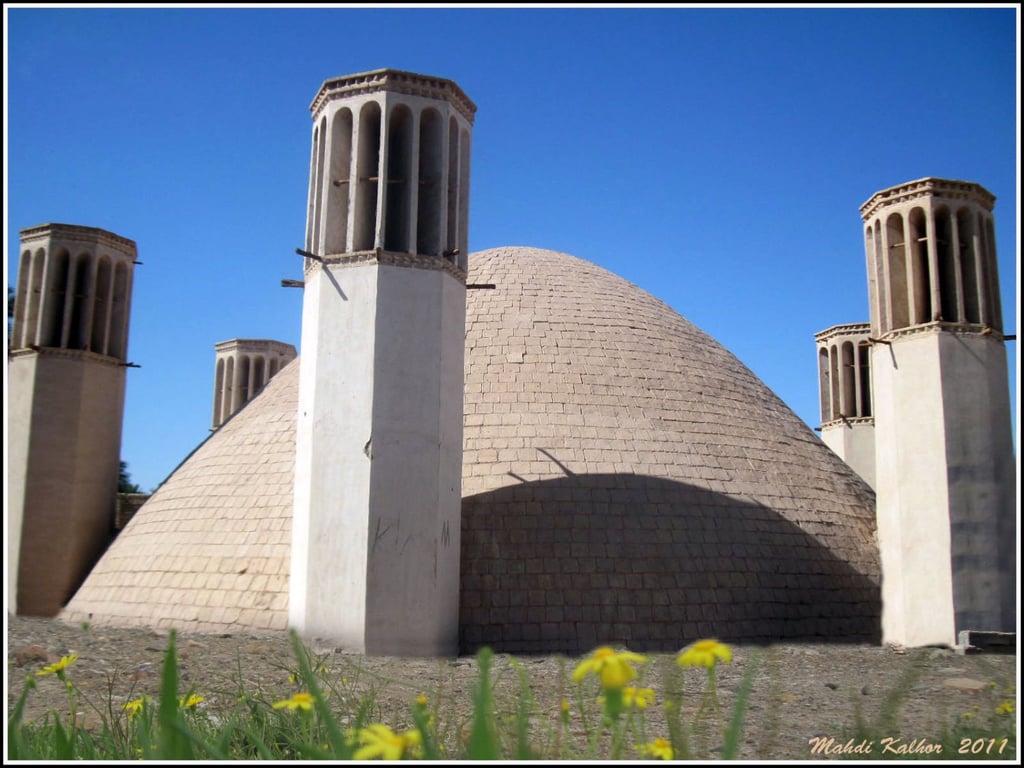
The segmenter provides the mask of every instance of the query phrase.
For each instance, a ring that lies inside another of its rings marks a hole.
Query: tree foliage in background
[[[119,466],[119,474],[118,493],[142,493],[141,487],[132,482],[127,467],[127,462],[121,460]]]

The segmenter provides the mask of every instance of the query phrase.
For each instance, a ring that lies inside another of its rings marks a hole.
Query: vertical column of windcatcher
[[[452,81],[405,72],[381,70],[325,81],[313,102],[313,144],[307,229],[290,589],[290,623],[304,634],[331,639],[356,651],[378,654],[442,655],[457,651],[465,306],[468,236],[469,139],[476,107]]]
[[[823,441],[870,485],[874,487],[875,471],[874,431],[870,362],[870,325],[865,323],[834,326],[816,334],[819,368],[821,415],[821,432]]]
[[[1011,430],[1007,363],[1000,306],[992,211],[995,197],[979,185],[962,181],[926,178],[878,192],[863,205],[871,314],[871,364],[875,412],[877,513],[883,575],[883,636],[904,645],[955,644],[962,630],[1009,630],[1015,627],[1015,473]]]
[[[22,614],[54,616],[72,595],[111,537],[118,479],[125,390],[128,325],[136,247],[132,241],[100,229],[62,224],[48,224],[21,231],[21,253],[9,363],[8,568],[8,600]]]
[[[215,378],[214,387],[212,429],[217,429],[252,398],[259,394],[273,376],[285,365],[298,355],[293,345],[266,339],[232,339],[215,344]]]

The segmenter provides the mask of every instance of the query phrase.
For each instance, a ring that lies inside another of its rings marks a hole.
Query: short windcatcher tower
[[[877,509],[883,583],[883,640],[907,645],[956,644],[961,630],[1011,631],[1015,628],[1016,572],[1015,466],[1011,434],[1008,375],[999,293],[993,215],[994,196],[976,183],[927,178],[879,191],[861,207],[866,243],[871,320],[870,332],[875,428]]]
[[[118,479],[126,377],[129,312],[136,250],[135,242],[100,229],[62,224],[46,224],[21,231],[21,252],[9,362],[8,601],[21,614],[54,616],[73,594],[112,537]]]
[[[217,429],[263,389],[272,377],[297,356],[295,348],[291,344],[265,339],[233,339],[215,344],[215,378],[212,429]]]
[[[875,443],[870,370],[870,327],[867,322],[834,326],[816,334],[819,372],[822,440],[871,486],[875,484]]]
[[[457,653],[458,627],[464,361],[470,140],[476,106],[450,81],[389,69],[326,80],[312,102],[313,130],[306,242],[289,620],[305,636],[329,638],[354,651],[390,655],[443,655]]]

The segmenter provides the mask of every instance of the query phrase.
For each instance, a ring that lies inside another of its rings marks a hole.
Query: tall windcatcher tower
[[[73,593],[111,539],[118,481],[126,376],[129,314],[136,249],[135,242],[100,229],[62,224],[47,224],[20,231],[21,251],[9,361],[8,602],[21,614],[55,616]]]
[[[306,242],[289,620],[303,635],[329,638],[351,649],[371,654],[442,655],[457,653],[458,626],[463,406],[470,139],[476,107],[454,82],[391,69],[326,80],[311,105],[313,132]]]
[[[871,322],[871,363],[875,412],[877,509],[883,583],[883,640],[909,645],[955,644],[961,630],[1012,631],[1015,627],[1016,596],[1015,555],[1015,462],[1013,457],[1007,364],[999,294],[993,215],[994,196],[976,183],[927,177],[878,192],[861,207],[866,243]]]

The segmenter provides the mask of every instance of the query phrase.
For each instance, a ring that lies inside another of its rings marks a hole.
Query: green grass
[[[240,663],[233,689],[218,697],[235,703],[227,709],[207,710],[198,691],[180,689],[175,633],[171,632],[164,658],[158,697],[139,700],[127,708],[112,695],[99,704],[85,700],[73,683],[73,661],[51,671],[67,689],[68,709],[26,723],[24,709],[38,682],[30,675],[10,715],[8,725],[8,760],[65,760],[267,760],[396,758],[438,760],[629,760],[663,758],[682,760],[738,759],[756,672],[765,666],[770,698],[779,674],[770,656],[752,656],[726,709],[720,706],[713,666],[697,687],[670,657],[658,657],[654,663],[629,664],[629,686],[646,691],[646,677],[658,666],[656,702],[615,687],[602,689],[599,674],[583,674],[561,665],[557,691],[535,691],[526,665],[512,658],[507,667],[495,670],[493,653],[487,648],[477,653],[477,679],[469,692],[446,689],[445,675],[439,675],[435,690],[411,700],[403,711],[381,701],[373,677],[354,660],[331,672],[324,657],[313,656],[291,632],[294,666],[280,670],[295,685],[295,697],[280,702],[259,688],[246,688]],[[1008,709],[1014,689],[991,689],[989,699],[1008,702],[1001,707],[983,706],[952,719],[954,724],[931,738],[896,741],[903,698],[920,671],[913,665],[886,693],[877,718],[868,722],[855,703],[853,722],[835,738],[836,745],[870,743],[872,753],[805,754],[806,758],[935,759],[1016,759],[1016,713]],[[87,730],[82,720],[83,708],[98,716]],[[770,734],[761,736],[760,747],[773,743]],[[760,715],[773,723],[771,706]]]

